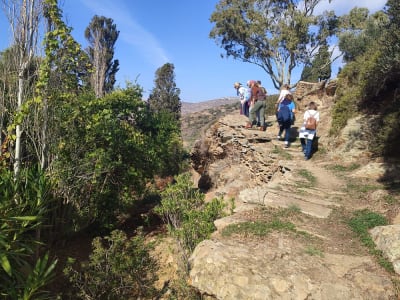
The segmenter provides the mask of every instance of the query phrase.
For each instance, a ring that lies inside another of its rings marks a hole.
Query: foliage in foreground
[[[40,257],[34,255],[35,251],[39,249],[40,245],[36,238],[35,233],[40,232],[47,209],[48,183],[44,175],[36,169],[22,169],[18,178],[15,179],[14,174],[4,169],[0,169],[0,176],[0,284],[0,294],[3,299],[48,299],[48,294],[44,289],[53,278],[56,260],[51,260],[47,254]]]
[[[161,194],[161,203],[155,208],[155,212],[160,215],[164,222],[168,225],[170,233],[177,239],[185,252],[184,257],[189,255],[194,249],[197,244],[210,237],[211,233],[215,230],[214,221],[222,216],[225,206],[223,200],[216,198],[209,202],[205,203],[203,194],[198,189],[194,188],[190,173],[184,173],[177,176],[175,182],[169,185]]]
[[[80,267],[75,269],[71,260],[70,265],[65,268],[64,273],[68,277],[74,288],[73,294],[81,299],[139,299],[143,298],[148,299],[155,295],[156,291],[152,284],[157,280],[155,272],[157,266],[155,260],[150,256],[149,252],[152,248],[152,244],[146,244],[143,235],[139,232],[134,238],[128,238],[125,233],[119,230],[114,230],[111,235],[103,238],[95,238],[92,243],[93,251],[88,262],[80,264]]]

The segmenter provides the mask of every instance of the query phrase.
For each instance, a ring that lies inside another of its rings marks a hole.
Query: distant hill
[[[195,103],[187,102],[182,102],[182,106],[181,111],[182,115],[188,114],[205,110],[228,104],[232,104],[240,102],[238,97],[225,97],[223,98],[219,98],[217,99],[200,102]]]

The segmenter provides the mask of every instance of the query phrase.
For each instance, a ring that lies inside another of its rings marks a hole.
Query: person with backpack
[[[313,102],[308,103],[308,108],[305,112],[303,118],[304,122],[299,132],[299,136],[303,152],[305,156],[305,160],[310,160],[312,153],[312,147],[313,141],[316,135],[316,130],[318,123],[320,120],[320,116],[317,110],[317,105]]]
[[[236,88],[237,96],[239,96],[241,105],[240,108],[240,114],[249,117],[249,108],[250,92],[246,87],[242,86],[242,84],[238,82],[235,82],[234,85],[235,90]]]
[[[279,126],[279,132],[276,139],[281,140],[282,132],[285,131],[284,141],[285,145],[285,148],[288,148],[290,143],[290,134],[291,126],[293,122],[296,110],[295,109],[295,105],[293,100],[293,96],[291,94],[287,94],[283,100],[279,103],[278,107],[277,118]]]
[[[261,90],[258,85],[256,81],[252,80],[251,80],[247,83],[250,85],[251,91],[250,102],[250,106],[249,121],[246,123],[245,128],[250,129],[253,125],[257,123],[256,118],[256,114],[259,113],[260,120],[260,125],[258,128],[259,130],[264,131],[266,130],[265,118],[266,100],[266,96]]]
[[[260,93],[259,98],[261,98],[265,99],[266,102],[267,98],[267,92],[266,88],[262,86],[262,84],[260,80],[257,80],[258,87],[259,87],[261,95]],[[256,114],[257,120],[257,126],[261,127],[260,122],[260,113],[259,110]]]

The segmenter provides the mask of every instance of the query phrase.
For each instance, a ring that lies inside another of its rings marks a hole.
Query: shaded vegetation
[[[360,239],[363,244],[368,248],[370,253],[377,257],[379,264],[387,270],[393,273],[394,271],[393,265],[385,258],[382,251],[378,250],[369,233],[368,230],[373,228],[377,226],[383,226],[388,224],[388,223],[385,217],[377,213],[365,209],[363,210],[356,211],[352,214],[355,215],[350,219],[348,223],[351,228]]]

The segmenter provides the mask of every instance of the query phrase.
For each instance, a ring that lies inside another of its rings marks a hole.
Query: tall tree
[[[331,76],[331,53],[329,52],[329,48],[327,44],[322,44],[319,49],[318,52],[311,63],[305,66],[301,75],[301,79],[306,81],[315,82],[329,79]]]
[[[90,84],[94,91],[97,98],[101,97],[112,90],[116,81],[115,76],[119,68],[119,60],[113,60],[114,54],[114,47],[119,35],[119,32],[116,28],[116,26],[111,18],[107,18],[103,16],[99,16],[95,15],[88,26],[85,31],[85,36],[90,44],[87,50],[88,53],[93,66],[93,72],[90,79]]]
[[[161,68],[157,69],[156,73],[155,86],[152,91],[149,97],[148,101],[151,109],[155,112],[164,112],[171,113],[177,121],[180,120],[181,112],[180,89],[176,87],[174,69],[174,65],[170,63],[165,63]]]
[[[220,0],[211,16],[210,21],[215,24],[210,33],[210,38],[214,39],[226,52],[227,57],[231,56],[244,62],[252,63],[261,67],[271,78],[275,88],[279,89],[284,84],[290,84],[292,71],[298,65],[309,62],[318,48],[321,41],[325,41],[327,37],[333,34],[336,27],[337,18],[332,12],[319,16],[313,16],[315,7],[321,0],[302,1],[292,0]],[[310,30],[317,25],[320,30]]]
[[[4,10],[6,14],[10,24],[13,36],[13,44],[15,45],[17,52],[16,59],[18,78],[17,105],[17,110],[20,111],[27,97],[25,90],[30,72],[28,72],[36,50],[38,35],[39,22],[42,9],[42,0],[2,0]],[[21,164],[22,146],[22,139],[23,127],[22,120],[16,119],[14,123],[15,125],[15,140],[14,163],[14,173],[17,175],[20,169]]]

